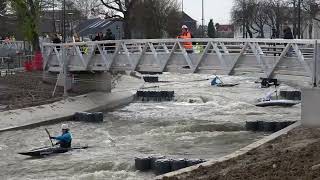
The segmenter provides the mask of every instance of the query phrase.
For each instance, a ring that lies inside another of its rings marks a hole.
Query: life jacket
[[[192,37],[191,33],[189,32],[183,34],[179,36],[178,37],[178,38],[187,39],[191,39]],[[185,49],[190,50],[188,49],[193,49],[192,42],[184,42],[183,44]]]

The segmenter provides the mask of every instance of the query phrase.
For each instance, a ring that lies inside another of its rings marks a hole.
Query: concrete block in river
[[[92,118],[91,115],[91,113],[83,112],[76,112],[74,115],[74,119],[75,121],[88,122],[90,121],[90,118]]]
[[[187,159],[186,162],[187,167],[193,166],[199,164],[203,163],[204,161],[205,163],[205,160],[199,159]]]
[[[157,76],[144,76],[143,78],[145,82],[154,83],[159,82],[159,77]]]
[[[249,131],[257,131],[259,126],[258,125],[258,121],[247,121],[246,124],[246,130]]]
[[[93,117],[92,121],[93,120],[92,122],[103,122],[104,118],[104,114],[101,112],[96,112],[91,114],[94,114],[92,115]]]
[[[173,160],[165,159],[159,159],[155,161],[155,174],[158,175],[159,175],[171,172],[171,161]]]
[[[142,171],[146,171],[151,170],[151,158],[149,157],[136,157],[135,160],[135,168],[138,170]]]
[[[160,156],[155,155],[153,156],[151,156],[149,157],[151,162],[151,169],[154,170],[155,170],[155,161],[161,159],[165,159],[165,156],[162,156],[158,155]]]
[[[267,132],[275,132],[275,129],[277,122],[269,121],[271,122],[265,121],[267,122],[263,122],[262,127],[259,129],[262,129],[262,131]]]
[[[104,116],[105,115],[101,112],[90,113],[84,112],[78,112],[74,114],[74,119],[75,121],[88,122],[103,122]]]
[[[280,91],[280,96],[285,99],[290,100],[301,100],[301,92],[299,91]]]
[[[171,162],[171,171],[174,171],[187,167],[187,160],[185,159],[173,159]]]

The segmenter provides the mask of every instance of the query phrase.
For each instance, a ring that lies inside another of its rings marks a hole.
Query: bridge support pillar
[[[74,74],[75,79],[72,90],[76,92],[79,91],[84,92],[82,91],[89,92],[94,91],[107,92],[111,92],[111,88],[112,76],[111,74],[106,72],[101,72],[103,73],[92,73],[78,74]]]
[[[319,109],[320,105],[320,89],[318,88],[311,88],[309,89],[303,89],[302,92],[302,99],[301,118],[301,122],[304,127],[320,128],[320,113]]]

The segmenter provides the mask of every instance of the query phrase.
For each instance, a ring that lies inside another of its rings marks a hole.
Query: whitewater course
[[[156,176],[151,171],[146,173],[135,170],[134,161],[135,157],[140,157],[154,155],[163,155],[169,158],[187,158],[191,159],[198,158],[209,160],[219,158],[233,152],[269,135],[269,133],[250,132],[245,130],[245,122],[249,120],[256,120],[281,121],[285,120],[296,121],[300,119],[300,105],[287,108],[272,107],[266,108],[260,108],[255,106],[257,99],[262,97],[271,89],[262,89],[260,84],[254,83],[257,79],[252,77],[232,76],[219,76],[226,83],[239,83],[238,86],[221,88],[211,86],[211,80],[216,76],[192,74],[187,75],[166,73],[159,75],[159,80],[168,82],[157,84],[158,88],[153,89],[175,91],[175,97],[173,101],[165,102],[142,102],[134,101],[128,105],[104,113],[105,118],[103,123],[68,122],[74,137],[73,144],[88,144],[90,148],[38,159],[27,158],[16,153],[36,147],[51,146],[44,129],[47,128],[53,134],[60,133],[60,123],[22,130],[4,132],[0,134],[0,169],[1,179],[67,179],[84,180],[109,179],[119,180],[128,179],[151,179]],[[144,87],[153,87],[155,84],[143,83],[140,79],[124,76],[119,81],[113,92],[122,92],[138,85],[144,84]],[[286,90],[293,89],[283,84],[278,88]]]
[[[217,159],[226,160],[246,152],[288,131],[300,123],[297,123],[272,135],[267,132],[247,131],[246,121],[283,121],[316,120],[318,111],[315,107],[319,107],[318,90],[313,89],[302,94],[306,96],[305,106],[297,105],[290,107],[257,107],[256,103],[270,91],[275,91],[274,86],[262,89],[260,83],[256,83],[260,77],[271,78],[278,78],[281,82],[277,90],[288,91],[297,90],[285,78],[291,79],[296,85],[308,87],[317,86],[319,77],[317,59],[320,48],[316,40],[276,40],[254,39],[191,39],[197,46],[194,53],[188,54],[183,46],[184,40],[172,39],[162,40],[131,40],[61,44],[43,44],[44,70],[44,80],[55,79],[59,73],[57,84],[67,89],[71,83],[67,71],[78,75],[80,88],[91,87],[96,91],[82,96],[69,98],[52,104],[12,111],[0,112],[0,179],[60,179],[88,180],[109,179],[116,180],[153,179],[157,177],[152,171],[144,172],[138,171],[135,166],[135,157],[165,156],[169,159],[202,159],[208,161],[203,165],[207,165]],[[60,134],[62,121],[72,120],[74,113],[82,111],[104,112],[104,121],[99,123],[68,121],[73,137],[73,145],[89,145],[88,149],[70,151],[66,153],[40,158],[28,158],[17,153],[50,144],[45,128],[52,134]],[[115,84],[111,91],[111,74],[97,72],[115,72],[119,71],[159,72],[159,83],[144,83],[141,74],[135,74],[140,78],[124,75]],[[138,90],[149,91],[174,91],[174,98],[170,101],[142,101],[134,96]],[[219,87],[210,85],[215,77],[217,73],[224,84],[239,84],[233,87]],[[247,146],[248,150],[237,151]],[[89,78],[95,81],[84,81]]]

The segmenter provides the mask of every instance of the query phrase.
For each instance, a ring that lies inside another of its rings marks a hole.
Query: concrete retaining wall
[[[320,105],[320,89],[316,88],[312,88],[314,89],[303,89],[302,92],[302,97],[301,116],[301,121],[303,126],[306,127],[312,127],[310,128],[320,127],[320,113],[319,109]]]
[[[155,178],[157,180],[169,178],[173,178],[177,176],[182,176],[183,174],[193,172],[191,171],[195,170],[201,166],[202,167],[208,167],[214,165],[214,164],[229,160],[245,154],[261,146],[266,143],[271,141],[285,134],[286,134],[293,129],[301,125],[300,121],[284,129],[273,134],[262,139],[243,148],[229,155],[223,157],[216,160],[213,160],[200,164],[186,168],[173,172],[162,175]]]

